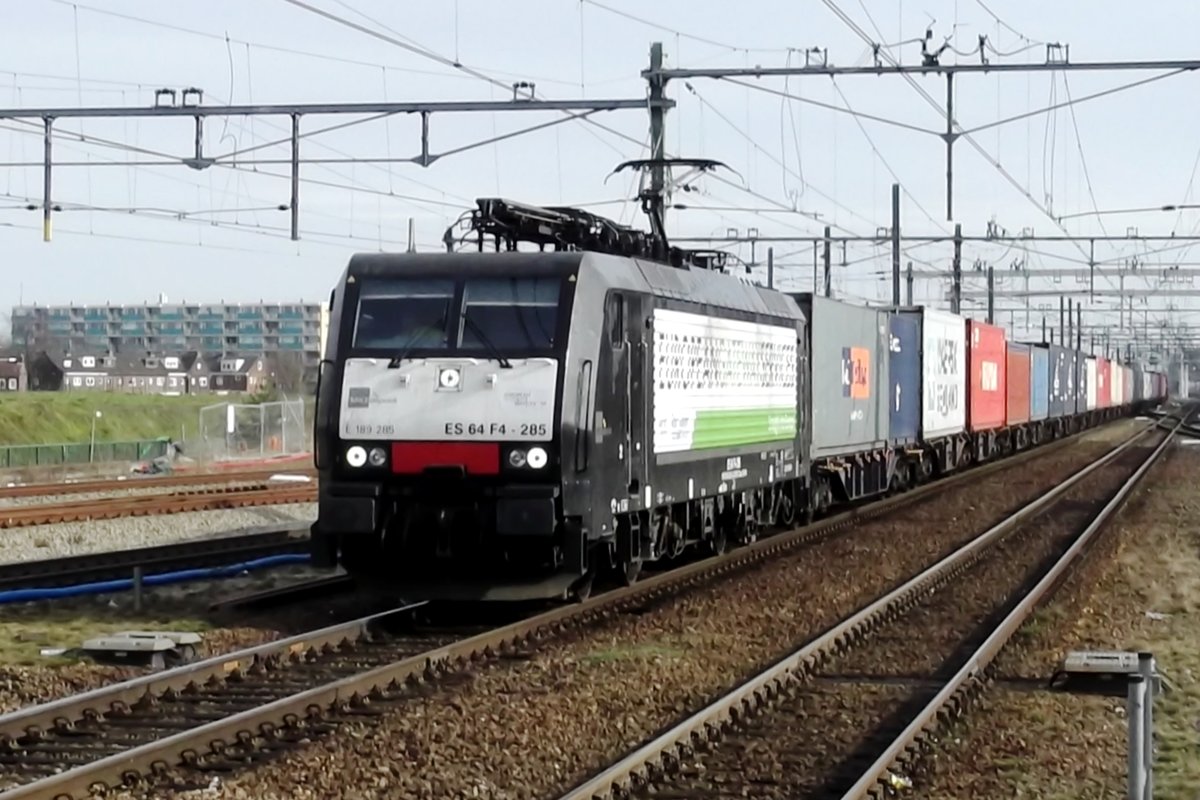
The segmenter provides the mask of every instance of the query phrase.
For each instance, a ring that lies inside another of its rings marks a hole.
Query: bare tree
[[[279,392],[290,395],[300,394],[306,390],[303,354],[296,351],[279,351],[271,355],[270,362],[271,375],[273,387]]]

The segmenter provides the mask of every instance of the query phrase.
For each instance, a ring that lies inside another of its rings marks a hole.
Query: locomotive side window
[[[607,321],[611,346],[615,348],[620,348],[624,341],[624,296],[614,293],[608,297],[608,306]]]
[[[502,350],[547,349],[553,347],[558,319],[558,310],[561,281],[556,277],[515,277],[511,278],[481,278],[467,280],[465,285],[462,336],[462,349],[480,349],[493,346]]]
[[[432,348],[446,348],[448,344],[447,328],[452,316],[451,312],[455,289],[454,281],[429,279],[381,279],[364,281],[360,294],[353,346],[362,349]]]

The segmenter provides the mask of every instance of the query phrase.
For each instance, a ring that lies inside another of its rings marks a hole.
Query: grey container
[[[808,319],[809,383],[807,417],[809,424],[812,459],[834,457],[886,447],[889,439],[889,315],[885,310],[850,304],[806,293],[792,294]]]
[[[1075,414],[1076,395],[1075,384],[1075,353],[1060,345],[1048,344],[1050,373],[1049,388],[1049,418],[1058,418]]]

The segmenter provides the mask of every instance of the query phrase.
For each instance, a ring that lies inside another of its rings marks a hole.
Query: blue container
[[[895,442],[911,442],[917,440],[920,432],[921,414],[921,335],[918,317],[911,315],[889,315],[889,439]]]
[[[1073,353],[1061,345],[1051,344],[1046,345],[1049,362],[1048,417],[1055,419],[1074,415],[1076,401],[1075,378],[1075,358]]]
[[[1045,420],[1049,415],[1050,395],[1050,350],[1045,346],[1033,344],[1030,348],[1031,353],[1030,366],[1030,420],[1035,421]]]

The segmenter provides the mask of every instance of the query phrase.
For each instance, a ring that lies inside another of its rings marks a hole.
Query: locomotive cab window
[[[475,350],[493,347],[503,350],[539,350],[552,348],[555,340],[561,282],[557,277],[471,278],[465,282],[461,348],[465,350]]]
[[[365,281],[360,292],[354,336],[354,347],[365,349],[427,348],[443,349],[448,346],[447,330],[451,319],[455,288],[453,280],[401,279]]]

